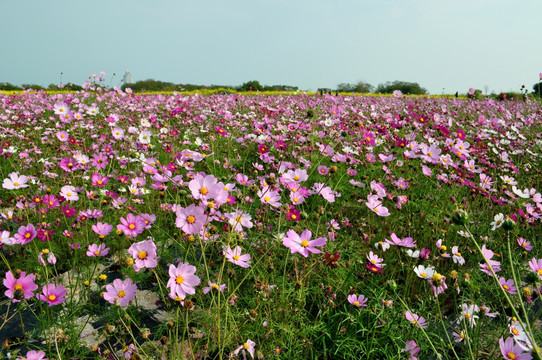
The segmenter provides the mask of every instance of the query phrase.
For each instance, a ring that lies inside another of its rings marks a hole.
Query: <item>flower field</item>
[[[363,359],[541,359],[542,329],[542,239],[540,228],[542,213],[542,106],[537,102],[405,97],[398,93],[391,97],[240,94],[209,95],[187,94],[139,95],[89,84],[81,92],[67,93],[26,92],[0,95],[0,223],[3,296],[0,302],[0,338],[3,342],[0,358],[55,359]]]

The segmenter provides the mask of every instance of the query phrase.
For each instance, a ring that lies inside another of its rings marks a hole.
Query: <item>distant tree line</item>
[[[29,89],[38,90],[57,90],[55,91],[62,90],[72,90],[76,91],[78,90],[82,90],[82,86],[71,84],[60,85],[56,84],[50,84],[46,87],[36,84],[23,84],[20,86],[15,85],[8,82],[0,82],[0,90],[9,91],[20,91]]]
[[[336,91],[342,92],[363,93],[370,93],[372,92],[386,94],[392,94],[396,90],[400,90],[404,94],[423,95],[427,94],[427,90],[423,88],[417,83],[413,82],[397,81],[383,83],[379,84],[376,88],[370,84],[363,81],[353,84],[345,83],[341,83],[337,85]]]
[[[122,91],[129,87],[134,92],[179,91],[184,90],[188,91],[208,89],[209,90],[215,90],[227,88],[240,91],[297,91],[299,87],[286,85],[262,85],[256,80],[246,82],[241,85],[237,86],[213,85],[177,84],[150,79],[139,81],[133,83],[123,84],[121,87]]]

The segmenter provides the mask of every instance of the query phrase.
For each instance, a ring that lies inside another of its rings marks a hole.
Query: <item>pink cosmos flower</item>
[[[35,228],[33,224],[27,224],[26,226],[22,226],[18,228],[18,233],[14,235],[14,237],[18,244],[24,245],[28,243],[34,239],[37,235],[36,229]]]
[[[170,278],[167,284],[167,287],[170,288],[170,297],[184,299],[187,294],[195,294],[195,286],[198,286],[201,282],[199,277],[195,275],[196,267],[191,265],[187,263],[179,263],[176,268],[172,263],[169,268],[169,272]]]
[[[39,351],[31,350],[27,352],[25,358],[17,358],[17,360],[48,360],[48,358],[45,358],[45,354],[46,355],[44,351]]]
[[[133,257],[135,261],[133,267],[136,272],[143,268],[153,268],[157,266],[156,251],[157,248],[152,239],[144,241],[132,244],[128,250],[128,253]]]
[[[241,232],[243,228],[244,227],[249,228],[253,228],[253,223],[251,222],[251,218],[252,219],[250,215],[241,211],[237,210],[233,213],[228,213],[224,215],[228,219],[228,223],[232,226],[233,231],[237,232]]]
[[[335,198],[336,196],[340,196],[341,195],[331,189],[331,187],[327,186],[326,187],[324,183],[315,183],[312,188],[315,193],[320,195],[326,200],[331,203],[335,202]]]
[[[207,294],[211,289],[215,289],[221,292],[225,290],[226,289],[226,285],[224,284],[219,285],[216,283],[212,283],[210,280],[208,283],[209,286],[202,289],[203,294]]]
[[[411,311],[406,311],[405,316],[406,317],[408,321],[410,321],[413,326],[420,328],[426,328],[427,326],[426,320],[422,317],[414,313],[409,312]]]
[[[499,340],[499,344],[501,352],[504,358],[510,360],[529,360],[533,358],[530,353],[525,351],[518,345],[516,345],[513,338],[507,338],[505,342],[502,337]]]
[[[513,279],[506,280],[504,277],[500,277],[499,280],[500,285],[502,286],[505,291],[511,294],[516,294],[516,286],[515,288]]]
[[[3,182],[2,187],[8,190],[11,190],[25,188],[29,186],[27,183],[29,178],[27,176],[21,175],[21,176],[16,172],[15,172],[8,174],[9,178],[4,179]]]
[[[404,349],[403,348],[404,351],[409,353],[409,357],[408,360],[417,360],[419,359],[415,356],[418,355],[421,349],[414,340],[408,340]]]
[[[55,284],[49,284],[44,286],[42,290],[43,294],[37,294],[37,298],[42,301],[47,302],[51,306],[57,305],[62,303],[66,301],[65,297],[68,291],[61,285],[56,286]]]
[[[177,217],[175,221],[176,227],[180,228],[183,232],[190,235],[193,234],[197,234],[204,226],[206,222],[206,216],[202,207],[192,204],[186,208],[178,208],[176,212]]]
[[[235,350],[234,353],[237,356],[240,351],[242,350],[244,355],[245,350],[248,351],[252,358],[254,358],[255,342],[251,341],[253,340],[248,339],[247,342],[246,342]]]
[[[310,240],[312,233],[309,229],[305,230],[299,235],[293,230],[288,230],[286,234],[282,241],[283,245],[289,248],[292,254],[299,253],[306,258],[310,253],[317,254],[323,252],[315,248],[317,246],[325,246],[327,239],[325,238],[318,238],[314,240]]]
[[[280,207],[282,204],[279,202],[281,198],[280,193],[277,191],[273,191],[268,187],[264,189],[260,189],[256,195],[260,198],[260,202],[263,204],[268,204],[273,207]]]
[[[292,182],[303,182],[307,180],[308,179],[308,175],[306,170],[304,169],[298,169],[294,170],[289,170],[284,174],[282,175],[282,179],[286,180],[287,183]]]
[[[10,236],[10,232],[5,230],[3,230],[0,234],[0,244],[9,245],[11,246],[12,245],[16,244],[17,242],[15,238]]]
[[[212,175],[208,175],[204,176],[198,173],[188,184],[190,190],[194,199],[200,199],[207,200],[216,197],[222,188],[222,186],[218,183],[216,178]]]
[[[226,259],[232,263],[240,266],[244,268],[246,268],[250,266],[250,258],[251,258],[250,254],[246,254],[242,255],[242,248],[238,246],[237,246],[232,250],[229,245],[226,250],[222,253],[225,255]]]
[[[365,295],[361,295],[357,296],[356,294],[351,294],[353,295],[349,295],[347,299],[353,305],[359,308],[360,307],[365,307],[368,305],[366,304],[368,299],[363,296]]]
[[[109,177],[105,176],[102,175],[98,173],[94,173],[91,177],[91,185],[94,186],[101,187],[105,187],[110,179]]]
[[[383,263],[384,259],[379,257],[371,251],[370,252],[367,256],[368,262],[375,266],[376,266],[381,269],[382,268],[387,264],[385,264]]]
[[[94,243],[88,246],[88,250],[85,254],[90,257],[105,256],[107,255],[110,249],[111,248],[106,247],[106,245],[102,243],[103,244],[98,245]]]
[[[522,247],[524,250],[529,251],[533,250],[533,247],[530,242],[523,238],[524,237],[519,237],[517,240],[518,245]]]
[[[97,224],[92,226],[92,230],[102,239],[106,236],[110,234],[113,229],[113,226],[109,224],[105,223],[98,222]]]
[[[75,187],[68,185],[62,187],[60,192],[59,195],[60,195],[65,199],[69,201],[76,201],[79,199],[78,194]]]
[[[386,243],[397,246],[411,248],[415,248],[416,244],[416,243],[411,237],[407,237],[403,239],[398,238],[398,237],[395,233],[391,233],[391,240],[385,239]]]
[[[388,209],[382,205],[382,202],[378,199],[377,195],[368,195],[368,201],[364,204],[368,207],[379,216],[389,216],[392,214],[390,214]]]
[[[8,271],[4,280],[3,281],[4,286],[9,289],[5,291],[6,297],[11,298],[13,302],[18,302],[23,299],[29,299],[33,296],[33,292],[39,287],[34,283],[35,275],[33,274],[26,275],[26,272],[21,272],[16,279],[11,271]]]
[[[529,265],[533,272],[537,273],[540,279],[542,280],[542,259],[537,259],[533,257],[531,261],[530,260]]]
[[[120,220],[122,224],[117,224],[117,229],[122,231],[126,236],[135,237],[143,232],[145,228],[145,220],[138,215],[136,216],[130,213],[125,218],[121,217]]]
[[[126,306],[135,296],[137,288],[137,285],[132,283],[131,279],[127,278],[124,282],[119,279],[115,279],[112,284],[107,285],[106,290],[107,292],[102,295],[104,299],[112,304],[116,304],[122,307]]]

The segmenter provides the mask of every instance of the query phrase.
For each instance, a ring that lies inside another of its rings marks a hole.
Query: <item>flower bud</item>
[[[452,215],[452,221],[457,225],[466,225],[469,217],[467,212],[465,210],[461,209],[457,209]]]
[[[516,222],[510,218],[508,216],[504,221],[502,225],[503,229],[508,230],[506,231],[510,231],[516,228]]]

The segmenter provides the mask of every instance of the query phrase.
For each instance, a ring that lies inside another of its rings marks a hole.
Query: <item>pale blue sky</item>
[[[18,1],[0,0],[0,82],[49,84],[58,82],[62,71],[64,82],[83,83],[89,75],[105,70],[108,78],[117,73],[110,85],[118,85],[126,69],[130,70],[136,81],[150,78],[177,83],[237,85],[253,79],[267,85],[279,84],[294,85],[306,90],[315,90],[320,87],[335,88],[339,83],[363,80],[372,84],[396,80],[417,82],[434,94],[465,92],[471,87],[496,91],[518,90],[523,83],[530,89],[542,71],[542,0],[358,0],[280,0],[270,1],[248,0],[206,0],[180,1],[100,0],[86,1],[64,0],[32,0]]]

